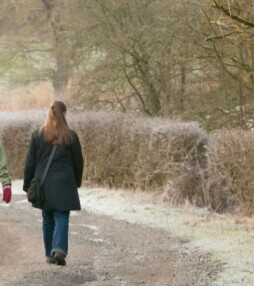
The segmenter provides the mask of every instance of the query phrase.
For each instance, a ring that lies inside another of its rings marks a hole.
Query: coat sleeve
[[[10,179],[8,170],[6,161],[6,157],[2,144],[0,144],[0,180],[3,186],[4,185],[11,184],[11,179]]]
[[[75,175],[76,182],[78,189],[81,185],[82,181],[83,170],[84,166],[83,156],[80,142],[78,137],[76,133],[74,131],[74,139],[71,146],[71,150],[73,162],[73,164]]]
[[[33,177],[34,177],[36,164],[36,143],[33,135],[32,135],[26,159],[24,173],[24,179],[23,190],[26,191],[30,185],[30,183]]]

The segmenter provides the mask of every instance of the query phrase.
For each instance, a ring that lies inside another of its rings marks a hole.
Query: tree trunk
[[[51,26],[55,44],[54,49],[56,61],[56,68],[55,73],[53,79],[53,84],[55,92],[55,97],[60,99],[64,99],[67,95],[67,91],[69,76],[69,72],[68,67],[69,57],[68,52],[66,52],[67,47],[66,46],[65,31],[64,27],[61,23],[61,18],[60,20],[61,15],[60,11],[55,6],[55,2],[52,0],[42,0],[47,12],[47,16]],[[64,0],[63,0],[61,5],[64,5]],[[52,15],[53,11],[55,13]]]
[[[68,69],[66,66],[65,58],[61,55],[58,55],[56,59],[56,66],[55,77],[53,83],[56,98],[57,98],[61,99],[66,98],[67,94],[68,78]]]

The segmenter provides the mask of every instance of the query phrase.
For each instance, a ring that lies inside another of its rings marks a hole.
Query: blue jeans
[[[68,251],[68,238],[69,220],[69,216],[70,212],[56,211],[42,211],[43,223],[42,227],[45,251],[45,255],[48,257],[53,256],[54,252],[59,251],[67,255]]]

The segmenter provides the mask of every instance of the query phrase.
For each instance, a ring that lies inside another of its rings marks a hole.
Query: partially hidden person
[[[39,128],[33,131],[30,142],[25,165],[23,190],[27,192],[29,188],[31,181],[34,177],[41,178],[54,145],[57,145],[53,158],[42,187],[44,195],[44,200],[42,206],[38,208],[42,209],[42,227],[46,261],[51,264],[66,265],[66,257],[68,253],[68,236],[70,211],[75,210],[81,210],[78,189],[81,185],[83,170],[83,158],[81,146],[79,138],[75,131],[69,128],[66,118],[67,107],[63,101],[54,101],[49,107],[45,123]]]
[[[7,203],[8,203],[11,201],[12,195],[11,184],[11,180],[9,175],[9,171],[7,166],[7,162],[5,152],[2,144],[0,142],[0,181],[2,185],[3,193],[3,201]]]

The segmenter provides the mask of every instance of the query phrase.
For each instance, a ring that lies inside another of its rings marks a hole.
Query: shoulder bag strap
[[[48,172],[50,166],[55,152],[57,147],[57,145],[54,145],[49,158],[46,166],[41,179],[41,184],[40,182],[41,186],[44,182]]]

